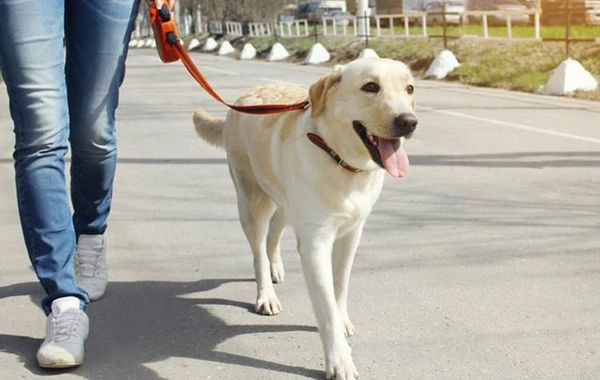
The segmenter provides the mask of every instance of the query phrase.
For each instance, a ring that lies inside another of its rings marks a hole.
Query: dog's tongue
[[[409,162],[408,157],[403,147],[402,147],[399,139],[388,140],[388,139],[379,138],[378,148],[385,168],[390,175],[397,178],[403,177],[407,175],[409,170]]]

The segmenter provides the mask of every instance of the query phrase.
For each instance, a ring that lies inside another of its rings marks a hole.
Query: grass
[[[570,32],[571,38],[578,39],[594,39],[600,37],[600,25],[576,25],[571,27]],[[462,26],[448,26],[447,31],[448,35],[454,36],[467,35],[484,37],[482,25],[470,24]],[[543,39],[562,39],[566,37],[566,26],[542,26],[540,29],[540,37]],[[516,25],[511,28],[512,38],[535,38],[535,31],[532,26],[522,26]],[[490,37],[506,38],[508,35],[507,27],[488,27],[488,33]],[[429,36],[442,35],[444,29],[440,26],[426,28]],[[415,27],[410,29],[411,35],[418,35],[422,34],[422,28]],[[394,33],[400,33],[400,28],[399,30]]]
[[[454,53],[461,65],[447,76],[445,80],[471,85],[527,92],[537,92],[547,81],[555,68],[566,59],[566,42],[529,40],[520,40],[516,38],[533,37],[533,27],[522,26],[513,28],[513,40],[491,38],[487,39],[454,38],[447,41],[447,48]],[[320,36],[318,41],[330,51],[332,58],[328,65],[347,62],[355,58],[367,47],[374,49],[380,56],[400,60],[408,64],[418,77],[422,77],[435,57],[444,47],[442,38],[390,38],[382,37],[370,38],[367,44],[353,36],[343,37],[326,37]],[[571,42],[568,56],[578,61],[594,76],[600,81],[600,43],[590,42]],[[305,38],[281,39],[280,41],[291,54],[290,61],[302,61],[315,41],[314,36]],[[600,36],[600,26],[575,26],[570,30],[573,38],[595,39]],[[251,42],[259,52],[259,58],[266,56],[275,39],[269,38],[240,39],[236,44]],[[564,37],[565,27],[545,27],[541,29],[543,38],[551,39]],[[477,25],[472,25],[461,32],[460,27],[449,28],[448,34],[457,36],[460,34],[481,35]],[[572,97],[600,101],[600,88],[595,91],[574,93]],[[492,27],[489,36],[505,37],[506,27]],[[427,29],[430,36],[441,35],[442,27],[432,27]],[[411,35],[420,34],[419,28],[410,28]],[[402,35],[404,30],[400,27],[395,34]]]

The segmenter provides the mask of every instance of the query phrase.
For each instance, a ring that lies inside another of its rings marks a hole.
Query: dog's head
[[[366,169],[381,167],[394,177],[401,177],[407,174],[409,164],[407,156],[402,146],[403,139],[410,137],[415,130],[418,122],[415,114],[414,79],[408,67],[401,62],[389,59],[373,58],[361,58],[343,66],[336,66],[331,74],[322,78],[310,87],[309,93],[312,118],[318,121],[317,126],[324,139],[348,161]]]

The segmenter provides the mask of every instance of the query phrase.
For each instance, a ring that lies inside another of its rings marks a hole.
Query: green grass
[[[600,25],[577,25],[571,27],[570,32],[571,38],[579,38],[594,39],[600,37]],[[480,25],[472,24],[462,26],[447,26],[447,34],[451,36],[459,36],[463,35],[483,37],[483,29]],[[566,38],[566,27],[562,26],[542,26],[540,29],[540,38],[547,39]],[[512,38],[535,38],[535,29],[531,26],[514,26],[511,28]],[[503,26],[488,27],[488,35],[491,37],[500,37],[504,38],[508,36],[507,28]],[[442,35],[444,29],[440,26],[426,28],[429,36]],[[418,35],[422,34],[422,28],[416,27],[410,29],[410,35]],[[400,29],[394,31],[398,35]]]
[[[457,37],[463,35],[484,37],[483,28],[480,24],[468,24],[464,25],[447,25],[447,35]],[[600,38],[600,25],[573,25],[570,29],[570,35],[572,39],[591,39]],[[542,25],[540,28],[540,37],[543,39],[561,39],[566,37],[566,26],[550,26]],[[511,27],[512,38],[535,38],[535,30],[533,26],[528,26],[516,25]],[[491,37],[499,37],[504,38],[508,37],[508,32],[506,26],[493,26],[488,28],[488,35]],[[427,26],[427,35],[432,36],[441,36],[443,33],[443,26]],[[412,36],[419,36],[423,35],[423,28],[417,25],[409,27],[409,34]],[[406,33],[403,25],[398,25],[394,24],[393,36],[402,36]],[[323,29],[321,25],[310,28],[310,34],[314,34],[315,30],[319,35],[323,35]],[[389,28],[381,28],[381,35],[384,37],[393,35]],[[348,34],[353,35],[354,31],[353,25],[346,28]],[[376,36],[377,31],[375,27],[371,27],[370,32],[370,36]],[[342,28],[338,26],[337,31],[339,35],[342,31]],[[331,24],[328,28],[328,34],[332,33]]]

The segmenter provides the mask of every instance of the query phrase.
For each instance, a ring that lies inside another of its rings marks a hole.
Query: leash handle
[[[234,110],[245,113],[254,114],[273,114],[307,109],[309,105],[308,100],[291,104],[263,104],[242,106],[228,103],[222,99],[212,87],[195,64],[181,43],[179,38],[177,29],[170,10],[170,0],[165,0],[165,4],[160,9],[150,6],[149,11],[158,53],[160,58],[164,63],[168,63],[181,60],[186,69],[204,90],[216,100]]]
[[[165,2],[160,9],[149,5],[149,14],[152,25],[154,37],[156,42],[157,50],[160,58],[164,63],[168,63],[176,61],[180,59],[177,52],[172,45],[172,41],[178,39],[178,32],[170,10],[170,0],[165,0]]]

